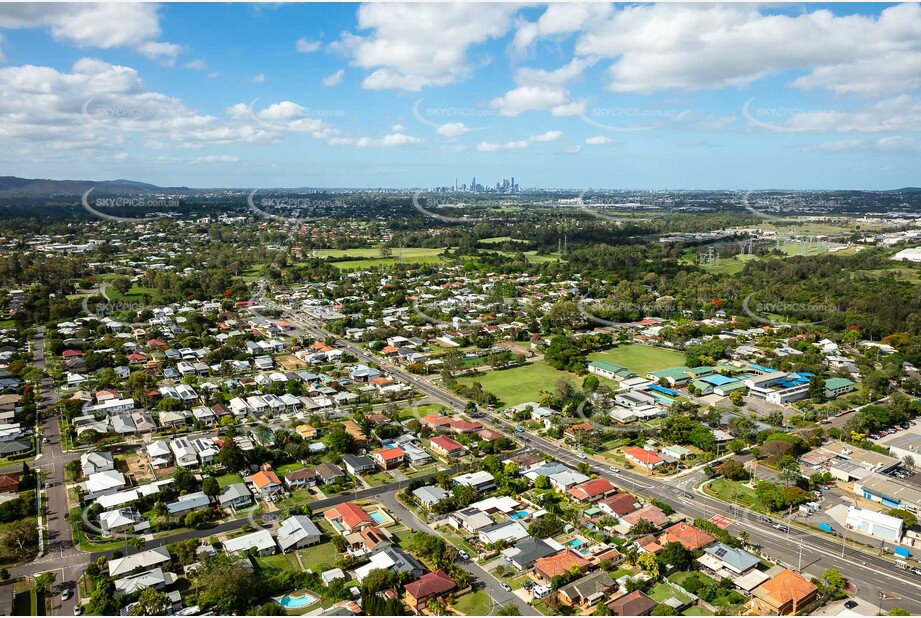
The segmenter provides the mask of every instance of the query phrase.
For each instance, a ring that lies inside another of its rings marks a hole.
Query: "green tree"
[[[657,580],[660,573],[660,566],[656,558],[655,554],[649,553],[647,552],[640,555],[637,559],[637,565],[641,567],[653,580]]]
[[[252,570],[245,567],[241,559],[220,554],[209,559],[195,573],[195,583],[199,586],[198,601],[201,608],[225,615],[246,613],[260,595],[260,586]]]
[[[846,580],[839,570],[836,568],[827,568],[823,574],[823,578],[828,585],[835,589],[843,589],[846,585]]]
[[[179,492],[190,492],[196,490],[197,486],[197,482],[192,472],[186,468],[179,466],[177,468],[173,478],[173,485]]]
[[[208,477],[203,480],[201,490],[205,494],[213,498],[221,494],[221,489],[219,483],[215,477]]]
[[[550,489],[550,480],[548,476],[542,475],[537,475],[534,480],[534,485],[536,489],[545,490]]]
[[[171,605],[167,596],[164,592],[158,591],[152,588],[145,588],[141,592],[136,605],[132,609],[129,615],[134,616],[159,616],[168,615]]]
[[[236,443],[232,440],[226,440],[218,454],[215,456],[216,461],[231,471],[238,471],[244,468],[246,464],[246,458],[244,453]]]
[[[913,513],[904,509],[889,509],[888,515],[902,519],[905,527],[910,528],[916,526],[918,522],[917,520],[917,516]]]

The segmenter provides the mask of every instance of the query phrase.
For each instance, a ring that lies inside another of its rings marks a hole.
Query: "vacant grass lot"
[[[602,360],[626,367],[639,375],[644,375],[648,372],[686,364],[684,354],[670,350],[637,344],[622,345],[602,352],[593,353],[588,356],[589,360]]]
[[[489,614],[492,607],[492,601],[488,593],[484,589],[480,591],[465,595],[457,600],[453,607],[463,615],[468,616],[485,616]]]
[[[336,250],[332,249],[317,250],[315,253],[317,257],[329,259],[334,262],[337,268],[344,269],[361,269],[382,266],[391,266],[400,262],[401,252],[403,262],[415,264],[447,262],[440,254],[446,249],[440,248],[403,248],[402,253],[399,248],[393,248],[391,257],[381,257],[380,248],[361,248],[357,249]],[[362,258],[344,261],[343,258]]]
[[[494,394],[499,398],[501,407],[509,407],[530,401],[537,401],[541,390],[553,390],[555,384],[562,377],[571,378],[575,383],[576,377],[553,368],[541,361],[537,361],[517,367],[496,371],[490,371],[475,377],[467,376],[459,378],[459,383],[468,384],[475,382],[480,382],[485,390]]]
[[[740,482],[732,482],[720,477],[704,487],[707,493],[727,502],[731,502],[758,512],[764,512],[765,509],[756,495],[754,490],[744,485]]]

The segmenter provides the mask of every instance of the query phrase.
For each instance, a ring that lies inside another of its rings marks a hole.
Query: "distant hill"
[[[125,193],[179,193],[192,192],[188,187],[160,187],[147,183],[121,179],[109,181],[68,180],[28,179],[10,176],[0,176],[0,197],[45,197],[53,195],[77,196],[83,194],[90,189],[94,189],[100,193],[110,193],[114,192]]]

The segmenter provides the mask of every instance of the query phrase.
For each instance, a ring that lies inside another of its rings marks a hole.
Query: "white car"
[[[500,582],[500,587],[504,590],[508,592],[511,592],[512,590],[509,584],[502,582],[501,584]]]
[[[615,473],[620,473],[620,469],[614,466],[610,466],[609,468],[610,472]]]
[[[586,459],[587,457],[584,452],[579,452],[578,454],[577,452],[577,457],[581,459]]]
[[[469,554],[464,550],[460,550],[459,549],[458,554],[461,558],[465,560],[469,560],[470,558]]]
[[[62,593],[61,596],[61,601],[65,601],[71,598],[72,594],[73,594],[71,589],[67,588],[65,588]]]

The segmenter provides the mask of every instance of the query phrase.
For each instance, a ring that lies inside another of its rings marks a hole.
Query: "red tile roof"
[[[715,541],[715,537],[706,532],[684,522],[680,522],[666,529],[664,535],[665,542],[679,542],[686,548],[692,551],[702,549]]]
[[[454,440],[445,436],[438,436],[430,440],[431,444],[436,447],[445,452],[451,452],[456,450],[460,450],[464,447]]]
[[[252,476],[251,480],[257,488],[262,489],[273,484],[280,485],[280,481],[275,473],[271,471],[260,471]]]
[[[632,495],[628,493],[622,493],[606,498],[599,502],[599,505],[604,505],[614,513],[619,516],[623,516],[636,510],[637,499]]]
[[[425,599],[442,595],[456,588],[457,585],[443,570],[439,569],[437,571],[425,574],[417,580],[409,583],[405,585],[405,591],[416,600]]]
[[[605,478],[599,477],[575,486],[569,489],[568,493],[576,499],[580,501],[586,501],[598,498],[616,489],[614,485]]]
[[[557,554],[538,559],[535,563],[535,568],[547,579],[566,573],[574,566],[578,567],[580,570],[584,570],[590,565],[589,561],[576,554],[570,550],[566,550]]]
[[[355,504],[351,502],[346,502],[325,512],[324,516],[327,520],[331,521],[339,519],[350,529],[354,529],[363,523],[372,524],[374,523],[370,516],[363,510]]]
[[[628,455],[639,461],[652,465],[664,461],[664,460],[653,451],[644,449],[639,447],[632,447],[624,451],[625,455]]]

